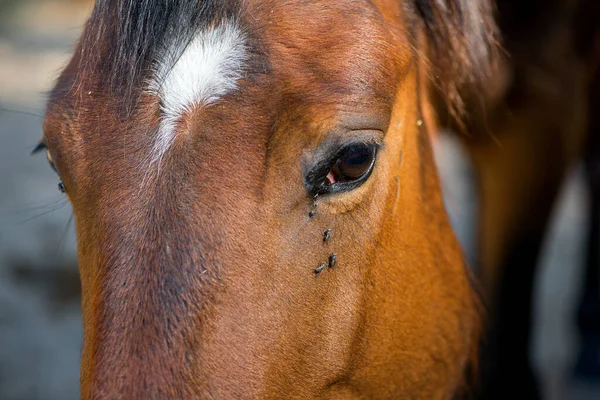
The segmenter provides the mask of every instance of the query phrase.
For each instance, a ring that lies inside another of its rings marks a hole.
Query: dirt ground
[[[78,364],[82,341],[75,239],[69,206],[57,189],[57,178],[49,168],[43,155],[30,157],[29,152],[40,136],[45,94],[69,56],[72,46],[90,10],[89,2],[82,0],[0,0],[0,399],[49,400],[78,398]],[[588,219],[583,213],[585,198],[579,172],[576,168],[565,186],[545,248],[539,282],[536,291],[536,318],[533,356],[550,400],[564,399],[583,400],[600,399],[600,388],[571,381],[569,375],[577,343],[576,333],[572,325],[575,295],[581,274],[583,233]],[[445,198],[453,223],[467,252],[472,250],[473,235],[472,224],[475,204],[468,165],[453,139],[443,136],[435,149],[444,185]]]

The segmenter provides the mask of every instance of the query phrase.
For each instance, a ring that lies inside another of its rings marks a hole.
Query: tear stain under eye
[[[309,218],[311,218],[312,219],[316,214],[317,213],[316,208],[318,204],[317,202],[318,194],[319,193],[315,194],[313,203],[312,204],[311,209],[308,214]]]
[[[331,268],[335,267],[337,263],[337,255],[333,252],[329,257],[327,263],[323,263],[317,267],[314,271],[315,275],[318,275],[328,267]],[[319,194],[315,194],[313,203],[310,210],[309,215],[308,213],[310,219],[316,215],[316,208],[318,204],[317,199]],[[330,238],[331,238],[332,234],[332,230],[333,229],[329,228],[323,232],[323,243],[327,243]]]

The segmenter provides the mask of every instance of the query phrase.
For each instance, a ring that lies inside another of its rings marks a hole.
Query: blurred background
[[[45,96],[67,61],[92,5],[90,0],[0,0],[0,400],[69,400],[78,398],[79,358],[82,341],[80,310],[80,292],[76,255],[76,243],[69,204],[57,189],[57,178],[48,165],[44,155],[29,156],[41,135]],[[577,335],[573,324],[577,290],[582,276],[584,234],[589,217],[584,213],[586,197],[579,168],[575,168],[564,187],[555,211],[550,233],[546,240],[535,297],[535,331],[532,355],[548,399],[600,400],[600,385],[572,379],[571,370],[578,344]],[[435,146],[436,156],[443,182],[446,203],[459,237],[467,253],[473,254],[473,223],[475,204],[470,168],[455,138],[442,134]]]

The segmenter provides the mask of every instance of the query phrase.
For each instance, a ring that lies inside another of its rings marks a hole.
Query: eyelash
[[[46,157],[49,164],[53,171],[59,176],[58,171],[51,157],[47,144],[43,141],[42,141],[32,150],[31,154],[34,155],[39,153],[45,150],[46,154]],[[59,179],[58,188],[61,193],[66,193],[66,191],[65,186],[61,179],[60,181]]]

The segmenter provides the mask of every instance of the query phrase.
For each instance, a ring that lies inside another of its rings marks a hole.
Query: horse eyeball
[[[354,140],[341,145],[329,153],[328,157],[324,157],[328,152],[324,151],[317,160],[312,168],[306,171],[305,180],[305,185],[309,195],[316,196],[346,192],[357,188],[363,184],[369,177],[374,168],[376,157],[378,150],[382,145],[374,141],[360,141]]]
[[[357,143],[344,148],[338,155],[338,157],[326,177],[326,184],[331,185],[337,183],[345,183],[357,181],[369,174],[374,164],[376,152],[376,146],[364,143]]]

